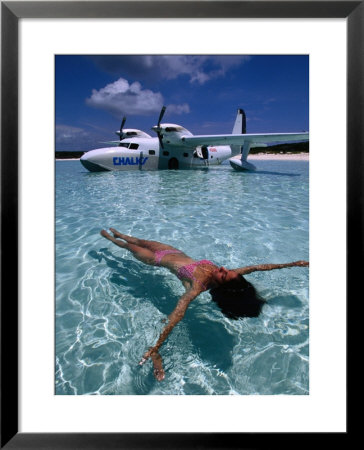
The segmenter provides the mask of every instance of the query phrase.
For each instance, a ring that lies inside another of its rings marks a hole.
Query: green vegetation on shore
[[[86,152],[80,151],[56,151],[55,154],[55,158],[58,159],[78,159]]]
[[[272,145],[267,147],[263,147],[252,148],[249,153],[250,154],[266,153],[270,154],[301,153],[309,153],[309,142],[308,141],[304,142],[287,143]]]

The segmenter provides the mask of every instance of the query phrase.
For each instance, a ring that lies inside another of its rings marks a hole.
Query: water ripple
[[[182,249],[196,259],[208,258],[219,264],[234,267],[265,262],[280,262],[308,258],[308,163],[264,162],[255,174],[237,174],[224,165],[208,171],[117,173],[92,174],[84,172],[77,162],[57,162],[56,179],[56,344],[55,378],[56,394],[63,395],[218,395],[284,394],[307,395],[309,391],[309,328],[308,271],[297,268],[281,271],[255,273],[247,276],[267,302],[259,319],[227,320],[205,292],[191,304],[184,319],[175,329],[160,350],[167,376],[161,384],[154,380],[151,361],[141,366],[137,365],[145,351],[155,343],[164,325],[163,321],[172,310],[183,290],[181,283],[164,269],[149,267],[135,260],[125,250],[114,247],[99,236],[100,229],[114,226],[125,233],[169,243]]]

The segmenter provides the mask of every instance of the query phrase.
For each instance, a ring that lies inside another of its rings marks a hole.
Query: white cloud
[[[57,125],[56,128],[56,141],[59,143],[66,143],[76,138],[87,136],[88,133],[85,130],[81,128],[65,125]]]
[[[181,76],[188,76],[191,83],[197,83],[201,85],[212,79],[225,76],[228,71],[233,68],[241,65],[250,60],[251,56],[235,55],[122,55],[118,56],[96,55],[90,57],[98,66],[109,73],[118,74],[122,73],[135,79],[144,80],[176,79]]]
[[[248,56],[241,56],[237,55],[231,56],[213,56],[209,55],[203,56],[195,55],[167,55],[165,56],[148,56],[140,57],[139,64],[144,64],[150,69],[156,70],[162,78],[170,79],[174,79],[180,76],[185,75],[189,77],[191,83],[197,83],[201,85],[212,79],[224,76],[229,69],[240,65],[251,58]]]
[[[129,83],[125,78],[120,78],[113,83],[107,85],[99,90],[93,89],[90,97],[86,99],[86,104],[96,108],[105,110],[117,117],[124,115],[147,115],[159,113],[164,103],[163,95],[159,92],[154,92],[148,89],[143,89],[142,85],[138,82]],[[187,103],[180,105],[169,105],[167,110],[180,114],[189,112],[189,107]]]
[[[147,89],[143,89],[139,82],[129,83],[126,79],[120,78],[113,83],[107,85],[99,90],[93,89],[90,97],[86,99],[87,105],[100,109],[103,109],[118,117],[124,114],[133,115],[148,115],[152,113],[159,112],[163,105],[163,97],[161,93],[152,91]]]
[[[190,111],[189,105],[186,103],[180,105],[170,104],[167,107],[167,109],[169,113],[180,114],[189,113]]]
[[[71,150],[83,150],[91,148],[97,141],[95,134],[85,130],[86,129],[68,125],[60,124],[56,126],[55,133],[56,137],[55,141],[56,147],[56,151]]]

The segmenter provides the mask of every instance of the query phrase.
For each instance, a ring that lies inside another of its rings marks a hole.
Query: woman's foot
[[[124,236],[126,236],[122,234],[115,229],[114,228],[110,228],[111,234],[112,232],[115,238],[119,238],[123,239]]]
[[[127,248],[128,244],[127,243],[115,238],[116,237],[111,236],[106,230],[102,230],[100,233],[103,237],[109,240],[118,246],[122,248]]]
[[[101,230],[100,234],[105,238],[112,241],[113,239],[112,235],[111,237],[110,234],[105,230]]]

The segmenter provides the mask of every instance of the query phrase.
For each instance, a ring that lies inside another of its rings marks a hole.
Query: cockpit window
[[[165,131],[166,130],[168,132],[179,132],[183,130],[183,128],[181,127],[166,127]]]
[[[129,132],[125,133],[129,136],[136,136],[139,134],[136,132],[130,131],[132,132]]]
[[[127,148],[134,150],[138,149],[139,145],[140,144],[132,143],[121,142],[119,145],[119,146]]]

